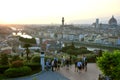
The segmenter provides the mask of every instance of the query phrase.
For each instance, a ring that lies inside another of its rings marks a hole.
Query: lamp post
[[[42,67],[42,70],[43,72],[45,68],[45,64],[44,59],[45,55],[44,52],[41,52],[40,57],[40,63]]]

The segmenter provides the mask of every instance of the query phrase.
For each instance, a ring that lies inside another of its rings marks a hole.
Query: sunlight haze
[[[119,16],[120,14],[120,4],[119,6],[120,0],[0,0],[0,23],[4,23],[25,24],[52,24],[50,23],[60,24],[61,22],[61,18],[64,17],[65,17],[65,23],[69,23],[70,21],[79,20],[85,20],[89,19],[94,18],[94,19],[102,17],[111,17],[112,15]]]

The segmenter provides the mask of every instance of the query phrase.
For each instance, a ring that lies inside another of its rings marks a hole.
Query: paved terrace
[[[98,77],[100,73],[100,71],[96,65],[95,63],[89,63],[87,68],[88,68],[86,73],[84,70],[83,70],[79,72],[75,72],[75,70],[74,65],[71,66],[69,70],[65,70],[67,69],[65,67],[59,71],[59,72],[70,80],[98,80]]]
[[[61,68],[60,71],[55,72],[49,71],[42,72],[29,76],[17,78],[7,79],[3,79],[6,80],[98,80],[98,76],[100,72],[98,68],[95,63],[90,63],[88,64],[88,68],[87,72],[83,71],[79,72],[75,72],[75,69],[73,64],[68,71],[67,69],[66,71],[66,67]]]

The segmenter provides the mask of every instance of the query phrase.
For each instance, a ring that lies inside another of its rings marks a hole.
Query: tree
[[[74,50],[70,49],[69,48],[66,52],[70,55],[74,55]]]
[[[72,42],[70,46],[71,49],[75,49],[75,46],[73,42]]]
[[[27,59],[28,61],[28,55],[30,52],[29,47],[32,45],[28,44],[25,44],[24,46],[26,53]]]
[[[120,50],[117,50],[113,52],[109,52],[107,51],[102,54],[102,56],[97,58],[97,64],[104,75],[108,76],[115,80],[119,80],[120,70]]]
[[[55,33],[54,36],[56,39],[58,37],[57,33]]]
[[[72,41],[71,45],[63,47],[61,51],[67,53],[71,55],[76,55],[74,56],[85,54],[91,53],[92,52],[86,49],[88,48],[84,47],[76,48],[73,42]]]
[[[76,49],[73,42],[72,41],[71,45],[63,47],[61,48],[63,49],[60,51],[64,52],[68,52],[66,51],[70,49],[75,50]]]
[[[36,44],[36,39],[34,38],[30,38],[32,39],[27,38],[19,37],[19,40],[22,42],[27,43]]]
[[[0,64],[3,65],[8,65],[8,55],[3,53],[2,52],[1,57]]]

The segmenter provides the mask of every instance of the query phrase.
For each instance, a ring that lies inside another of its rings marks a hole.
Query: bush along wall
[[[0,73],[3,74],[5,70],[7,70],[9,67],[9,65],[0,65]]]
[[[15,68],[11,68],[7,69],[4,73],[4,75],[11,78],[14,77],[18,77],[28,75],[32,72],[30,71],[32,71],[30,67],[26,66],[22,66],[24,67]]]
[[[87,62],[90,63],[96,63],[96,54],[90,54],[86,56],[87,58]]]
[[[24,65],[27,66],[31,68],[33,72],[34,71],[37,71],[35,70],[41,71],[41,67],[40,63],[28,63]]]
[[[40,56],[34,56],[31,58],[31,62],[34,63],[40,63]]]

